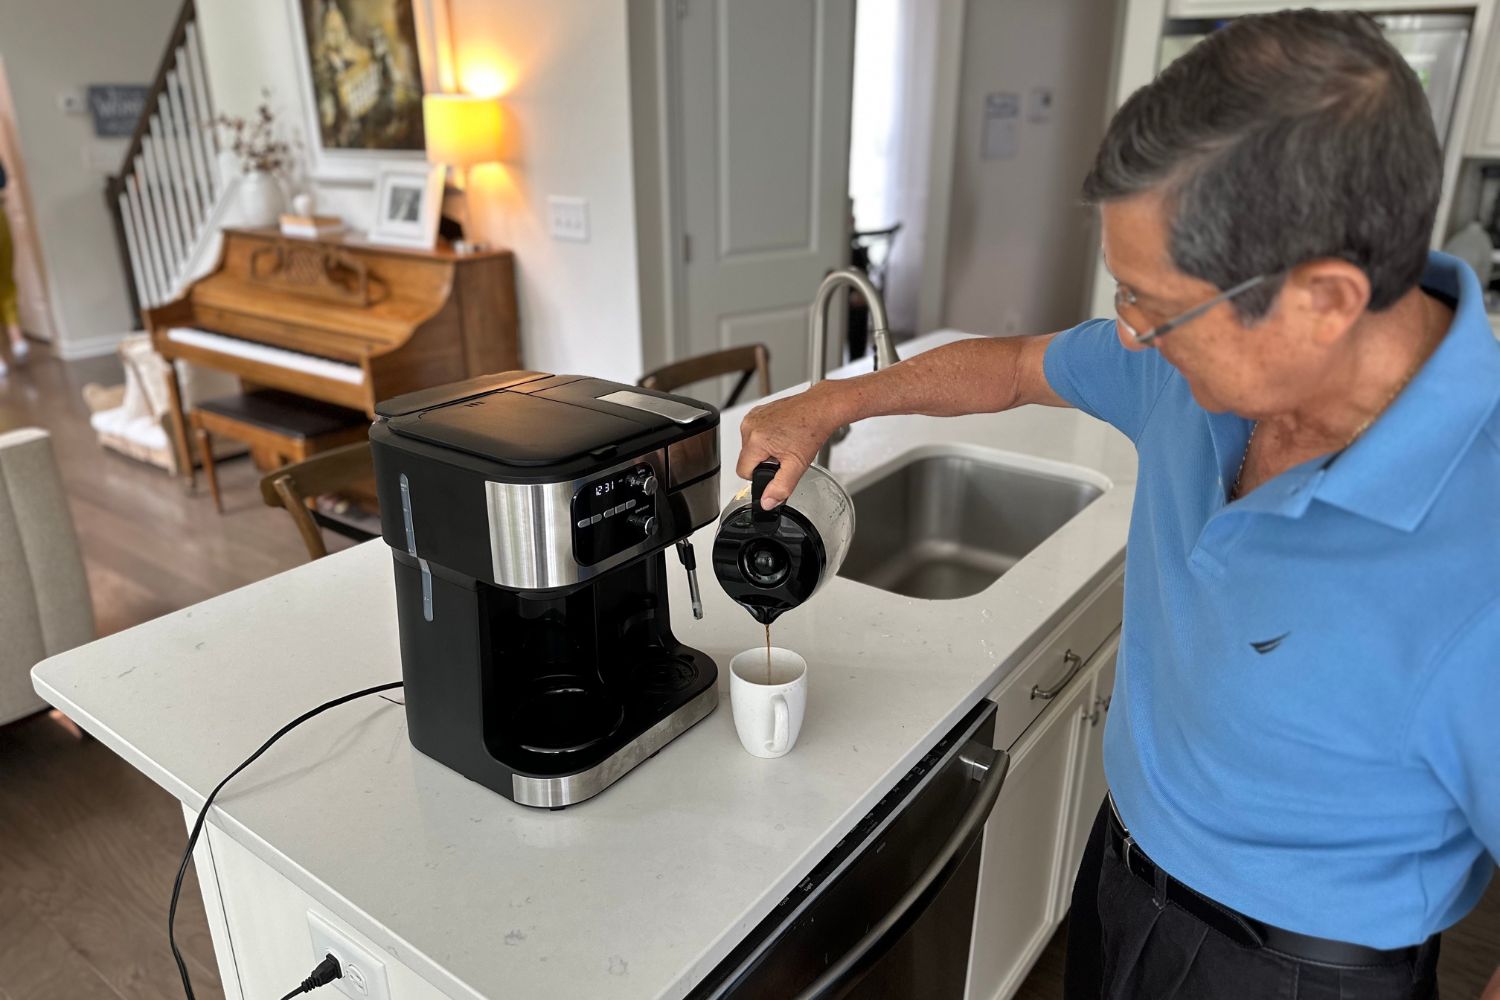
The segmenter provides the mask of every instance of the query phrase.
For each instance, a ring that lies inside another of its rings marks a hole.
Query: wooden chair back
[[[735,405],[752,377],[757,377],[760,397],[770,393],[770,352],[764,344],[758,343],[694,356],[666,365],[644,375],[637,384],[643,387],[669,392],[704,380],[738,374],[739,378],[723,404],[724,409]]]
[[[308,502],[323,494],[337,492],[372,482],[374,474],[372,453],[368,441],[363,441],[329,450],[271,472],[260,480],[261,497],[267,506],[283,508],[291,515],[311,559],[319,559],[328,552],[318,521]]]

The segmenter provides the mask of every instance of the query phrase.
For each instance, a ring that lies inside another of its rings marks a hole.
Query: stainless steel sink
[[[1058,472],[1032,470],[957,450],[918,453],[852,493],[856,516],[856,532],[838,575],[898,594],[927,599],[955,599],[979,593],[1104,492],[1099,484]]]

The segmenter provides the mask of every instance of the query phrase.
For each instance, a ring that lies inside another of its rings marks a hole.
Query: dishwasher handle
[[[885,916],[843,956],[797,996],[796,1000],[834,1000],[847,994],[860,978],[923,914],[959,867],[967,853],[964,849],[983,828],[998,799],[1010,762],[1009,753],[980,745],[970,745],[960,755],[960,760],[974,772],[983,774],[981,785],[974,799],[934,859]]]

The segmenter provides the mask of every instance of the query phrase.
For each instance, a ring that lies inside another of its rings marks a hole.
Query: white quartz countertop
[[[804,729],[792,754],[769,762],[746,755],[735,737],[729,705],[726,665],[733,654],[762,641],[761,627],[722,593],[708,567],[712,525],[696,534],[706,619],[693,621],[683,572],[671,554],[673,627],[681,640],[710,654],[720,667],[721,705],[713,714],[595,799],[556,813],[519,806],[422,756],[409,745],[402,708],[376,696],[329,711],[288,735],[220,794],[211,822],[433,985],[455,997],[680,998],[726,955],[928,749],[1011,670],[1034,638],[1054,626],[1075,596],[1103,581],[1122,560],[1135,473],[1134,450],[1122,434],[1076,411],[1031,407],[1003,414],[946,419],[895,417],[862,422],[833,452],[832,468],[854,488],[912,449],[961,447],[1041,469],[1063,463],[1109,489],[981,595],[954,601],[913,600],[840,578],[775,626],[775,642],[803,652],[809,662],[809,701]],[[337,695],[401,677],[391,559],[378,539],[50,659],[33,671],[39,693],[194,810],[219,779],[287,720]],[[740,409],[722,418],[723,494],[734,492]],[[963,336],[945,331],[902,346],[904,356]]]

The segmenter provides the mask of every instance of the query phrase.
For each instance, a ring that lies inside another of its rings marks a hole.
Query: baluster
[[[136,177],[143,207],[151,224],[150,232],[152,239],[153,255],[158,267],[158,277],[163,295],[170,286],[170,276],[174,273],[175,264],[166,217],[159,195],[152,158],[149,154],[151,139],[147,136],[142,143],[142,152],[137,159]]]
[[[163,97],[170,121],[172,155],[177,169],[177,182],[179,186],[179,195],[186,210],[189,221],[189,245],[194,245],[204,217],[204,207],[200,203],[192,172],[192,160],[188,149],[185,115],[176,86],[176,70],[167,75]]]
[[[188,152],[186,161],[190,166],[193,181],[192,185],[200,208],[200,218],[205,225],[213,209],[211,197],[212,193],[202,152],[200,132],[202,125],[194,104],[190,86],[185,79],[185,50],[179,47],[177,68],[172,75],[172,83],[176,91],[179,107],[182,111],[185,126],[184,145]]]
[[[153,192],[164,217],[170,255],[169,279],[174,281],[186,253],[186,249],[176,213],[176,208],[170,195],[170,174],[166,166],[159,114],[153,114],[150,121],[151,142],[145,146],[149,168],[149,175],[155,183]]]
[[[159,239],[150,221],[150,210],[143,195],[140,173],[140,160],[138,156],[135,167],[126,179],[126,186],[142,252],[143,272],[150,290],[149,299],[152,305],[157,305],[164,301],[162,274],[164,269],[160,256]]]
[[[137,300],[143,308],[149,308],[157,304],[153,294],[148,287],[145,274],[146,268],[144,263],[127,192],[122,190],[117,200],[117,207],[125,235]]]
[[[214,114],[204,73],[201,47],[196,30],[196,25],[190,22],[186,27],[185,42],[188,58],[189,77],[194,93],[195,106],[201,122],[209,122]],[[212,128],[205,127],[201,133],[205,159],[209,169],[209,176],[212,187],[212,194],[215,198],[223,191],[225,179],[222,175],[222,166],[217,155],[217,144]]]
[[[186,175],[179,156],[179,142],[177,132],[177,116],[170,91],[164,89],[160,102],[159,111],[161,118],[163,138],[162,147],[169,173],[169,187],[183,234],[185,259],[190,256],[195,244],[197,221],[187,188]]]

